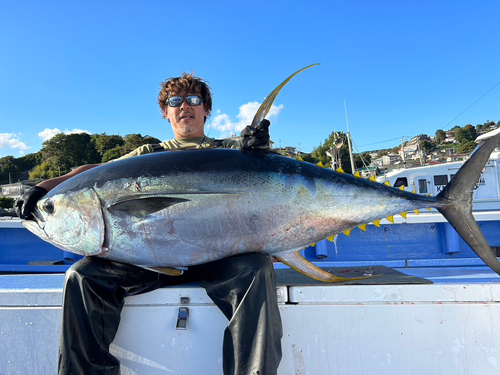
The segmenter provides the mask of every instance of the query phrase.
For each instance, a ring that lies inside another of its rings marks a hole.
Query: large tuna
[[[25,227],[41,238],[62,249],[82,255],[96,256],[149,268],[189,266],[248,252],[265,252],[313,278],[326,281],[337,281],[341,279],[314,267],[297,252],[306,246],[363,224],[396,214],[431,207],[437,208],[485,263],[500,275],[500,264],[486,241],[472,215],[472,191],[491,152],[500,143],[500,133],[485,142],[461,168],[446,188],[436,197],[422,196],[278,155],[271,152],[244,152],[236,150],[218,149],[164,152],[140,156],[103,165],[80,174],[60,184],[39,201],[34,212],[35,220],[24,221]],[[268,98],[255,118],[263,117],[285,81]]]

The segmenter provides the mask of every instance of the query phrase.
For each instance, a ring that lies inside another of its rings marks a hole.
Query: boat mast
[[[350,159],[351,164],[352,174],[355,174],[356,171],[354,161],[352,150],[350,133],[349,131],[348,120],[347,116],[346,103],[344,99],[344,106],[346,119],[347,131],[347,138],[349,151]]]

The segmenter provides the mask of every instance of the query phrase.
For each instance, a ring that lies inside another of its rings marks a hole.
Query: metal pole
[[[346,108],[346,103],[344,99],[344,106],[346,119],[347,131],[347,136],[349,152],[351,164],[352,174],[353,174],[356,172],[353,155],[352,151],[351,140],[348,123],[347,113]]]

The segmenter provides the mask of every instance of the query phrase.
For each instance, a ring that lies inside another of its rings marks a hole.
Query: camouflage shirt
[[[119,160],[154,152],[166,150],[189,149],[197,149],[214,147],[231,148],[236,149],[240,146],[238,141],[233,139],[216,140],[205,136],[204,137],[186,138],[172,139],[172,140],[163,142],[159,144],[146,144],[125,155],[115,160]]]

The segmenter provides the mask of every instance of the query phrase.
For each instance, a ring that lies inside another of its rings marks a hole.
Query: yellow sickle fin
[[[374,222],[373,220],[373,224],[377,227],[380,227],[380,221],[382,220],[376,220]]]
[[[384,185],[389,186],[391,186],[389,182],[390,181],[386,181],[385,180]]]
[[[153,271],[171,276],[179,276],[183,274],[183,270],[178,269],[174,268],[164,267],[147,267],[146,269],[152,270]]]
[[[358,227],[363,231],[366,232],[367,224],[363,224]]]
[[[406,212],[403,212],[399,214],[405,219],[407,218],[407,216]]]
[[[314,265],[308,261],[298,252],[284,253],[286,254],[273,255],[276,259],[293,269],[311,278],[319,281],[335,283],[336,282],[340,282],[352,280],[359,280],[369,278],[374,276],[355,278],[342,278],[331,274],[325,271]]]
[[[352,230],[353,229],[350,229],[343,232],[343,234],[347,235],[345,236],[350,236],[350,234]]]
[[[321,168],[325,168],[321,161],[317,163],[316,166],[320,167]]]
[[[336,169],[336,172],[339,173],[345,173],[345,171],[340,167]]]
[[[297,71],[291,75],[286,79],[271,92],[266,98],[257,111],[256,115],[254,117],[250,126],[255,129],[259,123],[265,118],[271,108],[274,101],[280,91],[294,76],[303,71],[313,66],[322,64],[316,63],[308,66]]]
[[[387,220],[394,224],[394,216],[390,216],[386,218]]]
[[[375,182],[376,182],[375,176],[373,175],[371,175],[369,179],[370,181]]]
[[[361,176],[359,172],[356,172],[354,175],[354,177],[359,178],[361,178]]]

